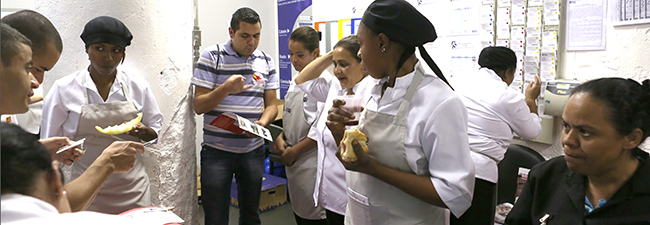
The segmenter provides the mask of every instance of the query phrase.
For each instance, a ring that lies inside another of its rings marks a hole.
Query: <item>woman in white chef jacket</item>
[[[411,5],[403,0],[376,0],[366,9],[358,33],[362,63],[371,76],[379,80],[371,91],[371,97],[362,113],[358,127],[368,138],[368,154],[357,145],[352,149],[359,158],[353,163],[341,160],[346,167],[347,193],[349,197],[345,224],[371,224],[375,225],[390,224],[448,224],[449,212],[459,218],[470,205],[474,184],[474,167],[469,151],[467,131],[467,112],[460,98],[453,93],[439,69],[426,52],[422,45],[437,39],[433,25]],[[327,125],[337,140],[342,139],[345,121],[352,115],[339,107],[344,102],[336,101],[328,116]],[[426,62],[438,76],[426,74],[414,54],[416,45]]]
[[[367,102],[369,92],[367,88],[372,86],[374,79],[366,75],[361,66],[360,59],[357,55],[359,47],[357,36],[351,35],[340,40],[334,47],[332,51],[310,63],[295,79],[296,83],[308,96],[324,103],[324,108],[316,123],[309,132],[308,137],[318,142],[318,159],[314,199],[318,204],[326,209],[327,224],[343,224],[347,202],[345,186],[345,169],[336,157],[337,144],[325,124],[327,117],[327,111],[331,108],[333,100],[340,96],[351,95],[359,95]],[[317,79],[330,65],[334,65],[333,71],[337,81]]]
[[[475,225],[494,224],[498,175],[498,163],[502,160],[513,137],[513,132],[517,133],[521,138],[532,139],[538,136],[541,131],[540,119],[537,114],[537,106],[534,100],[539,96],[541,83],[538,76],[529,85],[526,90],[525,96],[520,92],[508,87],[513,81],[515,74],[517,59],[515,52],[508,48],[499,46],[484,48],[479,55],[478,63],[481,68],[474,74],[463,77],[455,83],[454,87],[468,109],[468,137],[471,150],[470,154],[475,164],[475,190],[471,206],[463,217],[456,219],[452,218],[451,225],[459,225],[466,224]]]
[[[86,151],[79,162],[75,162],[72,167],[72,178],[74,179],[81,175],[106,147],[116,140],[123,139],[134,141],[151,141],[156,139],[162,123],[162,116],[152,92],[145,80],[126,73],[116,67],[125,59],[125,47],[129,45],[133,37],[126,26],[114,17],[96,17],[87,23],[81,36],[85,44],[90,63],[88,68],[71,74],[56,81],[44,101],[41,137],[65,136],[75,140],[86,138],[84,145]],[[115,214],[134,208],[150,205],[149,183],[141,155],[137,153],[134,167],[128,172],[111,174],[106,180],[87,210]],[[127,134],[111,135],[100,133],[94,126],[105,127],[121,123],[136,118],[139,112],[143,113],[142,122]]]
[[[289,193],[297,225],[326,224],[326,215],[324,207],[316,206],[313,197],[318,155],[317,144],[314,140],[307,138],[307,134],[321,112],[323,103],[319,103],[316,99],[312,98],[296,87],[296,83],[292,81],[284,99],[283,122],[284,131],[277,137],[276,142],[281,160],[286,167]],[[290,57],[293,67],[299,72],[319,56],[319,33],[309,26],[301,26],[293,31],[289,39],[288,45],[290,53]],[[318,79],[332,80],[331,75],[325,71]]]

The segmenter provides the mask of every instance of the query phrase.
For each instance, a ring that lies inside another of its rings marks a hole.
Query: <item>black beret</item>
[[[377,34],[384,33],[391,40],[399,43],[407,47],[416,47],[435,40],[437,37],[435,29],[429,20],[409,3],[403,0],[376,0],[368,6],[361,20],[365,26]]]
[[[510,49],[505,47],[499,46],[494,47],[487,47],[482,50],[479,56],[478,63],[481,67],[486,67],[492,69],[503,69],[512,68],[516,67],[517,62],[517,58],[515,53]]]
[[[91,20],[86,24],[82,33],[80,37],[84,42],[87,49],[91,44],[102,43],[106,43],[116,45],[124,48],[125,47],[131,44],[133,37],[128,28],[120,21],[112,17],[105,16],[101,16],[95,18]]]

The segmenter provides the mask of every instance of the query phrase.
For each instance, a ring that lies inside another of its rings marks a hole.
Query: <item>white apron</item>
[[[325,210],[320,206],[316,206],[313,196],[316,179],[318,152],[316,147],[298,156],[291,167],[286,167],[286,170],[292,207],[294,212],[303,219],[316,220],[325,219]],[[285,94],[285,102],[283,116],[283,125],[284,135],[289,146],[294,146],[307,136],[312,124],[308,122],[303,111],[306,98],[304,92],[300,91],[292,91]]]
[[[73,164],[71,174],[73,179],[79,177],[98,157],[103,151],[107,147],[117,139],[110,135],[101,133],[95,129],[95,126],[105,127],[128,121],[136,117],[138,112],[134,104],[131,99],[128,88],[123,82],[120,82],[125,97],[127,101],[107,103],[89,104],[87,89],[84,92],[85,103],[81,108],[78,125],[74,140],[86,138],[84,145],[86,152],[82,155],[81,160]],[[136,159],[134,167],[129,172],[119,173],[115,173],[109,176],[101,187],[97,195],[87,210],[112,214],[117,214],[130,209],[146,206],[150,206],[150,199],[149,180],[145,170],[142,155],[136,152]],[[130,135],[122,134],[117,136],[123,139],[139,142],[139,139]],[[86,75],[82,80],[82,84],[86,83]]]
[[[448,210],[434,206],[416,198],[395,187],[369,175],[351,171],[346,171],[348,202],[346,213],[345,224],[352,225],[385,225],[389,224],[400,225],[419,224],[436,225],[447,224]],[[406,134],[407,115],[412,97],[423,78],[423,72],[421,68],[417,67],[413,80],[407,89],[406,94],[399,107],[397,115],[393,115],[376,112],[367,109],[363,111],[358,128],[368,137],[369,154],[376,158],[381,164],[392,169],[414,174],[407,161],[403,140]]]

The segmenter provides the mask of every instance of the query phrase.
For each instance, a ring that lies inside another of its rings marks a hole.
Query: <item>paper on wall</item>
[[[531,6],[541,6],[543,5],[543,1],[541,0],[528,0],[528,5]]]
[[[514,40],[516,41],[511,41],[510,46],[510,48],[514,51],[522,51],[522,53],[525,49],[524,48],[524,44],[522,40]]]
[[[544,14],[544,21],[545,25],[560,25],[559,16],[559,10],[547,10]]]
[[[525,24],[526,14],[525,15],[526,9],[525,4],[518,5],[514,5],[513,3],[511,17],[513,26],[514,25],[523,25]]]
[[[536,64],[538,64],[540,60],[541,59],[537,56],[533,55],[530,56],[526,55],[528,56],[524,56],[524,61],[527,62],[532,62]]]
[[[556,76],[555,75],[555,71],[542,71],[541,74],[540,79],[544,81],[555,80]]]
[[[544,5],[544,9],[548,11],[549,10],[559,10],[559,1],[557,0],[545,0]]]
[[[496,42],[496,46],[500,46],[508,48],[510,47],[509,42],[508,40],[497,40]]]
[[[510,20],[510,7],[505,7],[503,8],[497,8],[497,21],[507,21],[509,26]]]
[[[496,25],[497,39],[510,39],[510,28],[509,21],[498,21]]]
[[[541,31],[540,27],[527,27],[526,30],[527,37],[540,37],[541,35]]]
[[[525,37],[525,27],[523,26],[512,26],[511,29],[511,38],[514,39],[518,39],[523,40]]]
[[[548,47],[557,47],[558,43],[557,42],[557,32],[555,31],[544,31],[542,35],[542,42],[543,46]]]
[[[529,47],[535,47],[539,48],[540,46],[540,39],[537,37],[527,37],[526,40],[526,46]]]
[[[495,4],[496,2],[496,0],[482,0],[482,3],[485,4]]]

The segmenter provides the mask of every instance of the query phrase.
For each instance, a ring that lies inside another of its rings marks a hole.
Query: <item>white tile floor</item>
[[[296,225],[296,224],[290,202],[282,206],[260,213],[261,224],[264,225]],[[234,207],[230,207],[229,225],[238,225],[239,209]],[[199,208],[199,221],[200,225],[204,225],[204,213],[203,208],[201,205]]]

